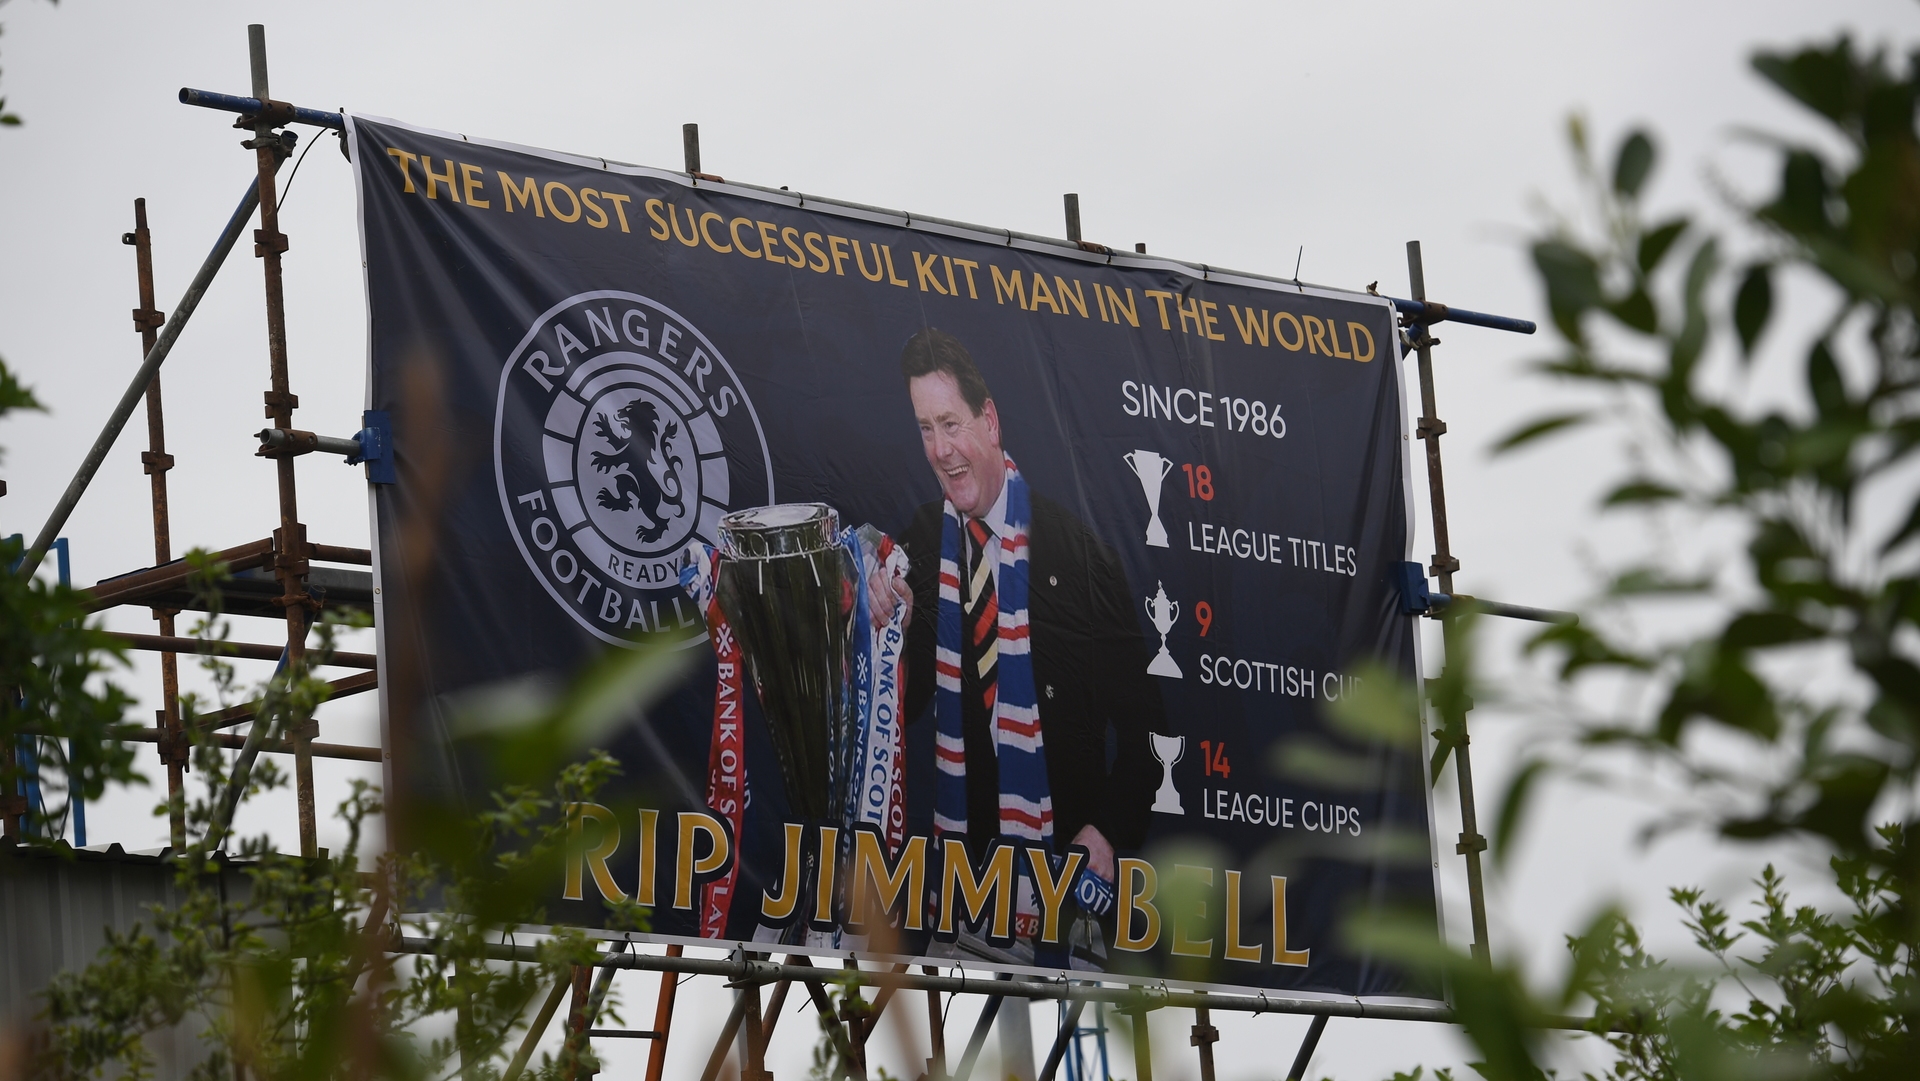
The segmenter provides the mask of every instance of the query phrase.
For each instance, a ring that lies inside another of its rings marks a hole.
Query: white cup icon
[[[1137,449],[1122,456],[1135,473],[1141,484],[1149,508],[1149,520],[1146,532],[1146,545],[1164,548],[1170,547],[1167,532],[1158,514],[1162,483],[1175,464],[1155,451]]]
[[[1173,767],[1184,754],[1185,736],[1173,736],[1149,732],[1152,752],[1163,767],[1163,779],[1151,808],[1153,812],[1178,815],[1184,815],[1179,793],[1172,780],[1171,773]]]

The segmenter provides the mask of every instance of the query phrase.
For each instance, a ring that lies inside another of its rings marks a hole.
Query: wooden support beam
[[[1190,1044],[1198,1049],[1201,1081],[1215,1081],[1215,1066],[1212,1045],[1220,1039],[1218,1028],[1210,1024],[1210,1010],[1205,1007],[1198,1007],[1195,1012],[1196,1019],[1191,1031]]]
[[[372,554],[369,549],[365,549],[319,544],[309,544],[310,559],[320,562],[367,566],[372,566]]]
[[[657,1000],[653,1030],[656,1034],[650,1050],[645,1081],[662,1081],[663,1072],[672,1016],[677,995],[678,975],[672,971],[663,971]],[[675,958],[683,956],[685,950],[680,944],[668,945],[666,956]]]
[[[764,1064],[765,1036],[762,1028],[763,1020],[761,1005],[760,988],[758,984],[749,984],[738,989],[738,993],[744,1004],[742,1016],[742,1038],[744,1058],[740,1073],[740,1081],[770,1081],[771,1076],[766,1070]]]
[[[184,560],[176,560],[159,566],[140,570],[96,583],[91,589],[92,601],[89,608],[97,610],[122,604],[132,604],[152,595],[184,587],[195,570]],[[273,539],[266,538],[213,553],[215,561],[226,564],[230,572],[265,567],[273,559]]]
[[[853,1063],[855,1059],[844,1026],[838,1023],[837,1013],[820,980],[807,980],[806,988],[818,1014],[830,1023],[824,1027],[832,1043],[844,1062]],[[813,968],[812,960],[804,955],[790,955],[788,963],[805,968]]]
[[[257,715],[259,702],[255,701],[232,707],[197,719],[197,723],[203,727],[217,729],[231,727],[250,721]],[[328,682],[330,701],[376,689],[378,685],[377,672],[364,672]]]
[[[340,744],[312,743],[310,747],[313,755],[319,757],[372,762],[384,761],[382,748]],[[166,730],[158,728],[141,728],[120,736],[127,741],[157,743],[167,736]],[[232,733],[210,733],[207,739],[223,747],[237,750],[245,746],[245,737]],[[257,750],[266,753],[295,753],[296,747],[283,740],[269,740],[261,743]]]
[[[1314,1017],[1311,1023],[1287,1075],[1287,1081],[1302,1081],[1310,1064],[1328,1021],[1327,1015],[1322,1014]]]
[[[880,988],[872,1005],[872,1009],[865,1023],[865,1030],[862,1036],[863,1043],[877,1027],[883,1012],[898,989],[897,985],[890,984]],[[906,972],[909,966],[905,964],[895,964],[890,971],[897,974]]]
[[[529,1026],[515,1055],[502,1077],[502,1081],[518,1081],[571,983],[570,979],[562,979],[557,981],[544,1002],[533,1023]]]
[[[727,1017],[701,1076],[701,1081],[716,1081],[727,1058],[730,1047],[736,1036],[749,1001],[745,994],[737,994],[732,1008]]]
[[[1150,1012],[1144,1009],[1128,1011],[1130,1015],[1136,1075],[1140,1081],[1152,1081],[1152,1064],[1149,1025]]]
[[[221,656],[243,659],[277,661],[283,656],[283,647],[257,643],[242,643],[119,632],[106,632],[113,638],[130,648],[149,651]],[[377,668],[376,658],[371,654],[345,652],[334,652],[326,663],[331,666],[370,669]]]
[[[928,1081],[945,1081],[947,1065],[945,1046],[944,1021],[940,993],[931,987],[927,991],[931,1054],[929,1058],[927,1071]],[[924,975],[933,976],[939,974],[936,966],[923,966]]]
[[[979,1017],[960,1064],[953,1077],[955,1081],[968,1081],[993,1023],[1004,1001],[1004,996],[990,995]],[[1011,981],[1013,976],[1003,973],[995,978],[1000,981]]]
[[[1037,1075],[1037,1081],[1053,1081],[1068,1047],[1077,1036],[1079,1020],[1086,1000],[1074,1000],[1065,1004],[1065,1012],[1046,1060]]]
[[[763,1048],[770,1040],[782,1014],[782,1010],[791,986],[791,981],[783,980],[775,984],[768,1003],[763,1014],[761,1026],[761,1035]]]
[[[589,1002],[591,995],[592,967],[587,965],[575,965],[571,968],[569,1012],[567,1023],[567,1047],[570,1052],[566,1075],[567,1081],[585,1081],[598,1071],[582,1070],[583,1058],[591,1052],[587,1030],[589,1026]]]
[[[848,1045],[852,1053],[848,1065],[850,1074],[857,1079],[864,1079],[866,1075],[866,1037],[868,1031],[861,1007],[866,1004],[860,993],[860,984],[856,983],[845,991],[848,998],[843,998],[839,1020],[844,1022]],[[850,957],[843,962],[844,970],[857,974],[861,971],[856,960]],[[858,1005],[848,999],[859,1000]]]

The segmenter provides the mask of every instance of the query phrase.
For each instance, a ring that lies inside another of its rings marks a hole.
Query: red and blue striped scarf
[[[1006,458],[1007,533],[998,547],[997,694],[993,703],[992,732],[997,753],[1000,836],[1035,841],[1051,848],[1053,811],[1032,666],[1029,620],[1029,531],[1031,516],[1029,491],[1013,460]],[[934,819],[937,832],[968,832],[966,763],[961,686],[963,623],[960,565],[962,518],[949,500],[945,505],[942,531],[936,652],[936,753],[938,769]]]

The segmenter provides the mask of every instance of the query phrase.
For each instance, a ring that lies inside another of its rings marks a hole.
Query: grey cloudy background
[[[682,122],[701,123],[705,169],[727,177],[1058,236],[1061,192],[1080,192],[1087,238],[1222,265],[1303,278],[1405,295],[1405,241],[1424,241],[1430,295],[1461,306],[1537,318],[1543,308],[1520,243],[1546,204],[1575,203],[1563,127],[1578,110],[1607,147],[1631,124],[1650,124],[1665,154],[1652,197],[1658,206],[1714,204],[1718,185],[1760,190],[1764,157],[1733,136],[1742,125],[1804,136],[1814,129],[1747,71],[1751,51],[1850,29],[1863,40],[1914,41],[1916,7],[1896,0],[1783,3],[967,4],[141,4],[20,0],[0,8],[0,90],[27,126],[0,132],[0,349],[51,410],[6,422],[0,532],[35,534],[138,361],[132,250],[121,245],[135,196],[149,200],[161,308],[170,310],[253,169],[226,117],[175,103],[180,85],[246,94],[245,24],[266,23],[276,98],[615,159],[678,168]],[[1571,605],[1593,586],[1593,567],[1664,540],[1592,517],[1594,494],[1625,467],[1618,437],[1590,436],[1519,458],[1490,460],[1487,445],[1556,398],[1523,371],[1550,343],[1450,326],[1437,359],[1460,589],[1525,604]],[[264,536],[275,526],[272,467],[250,455],[267,377],[259,269],[242,243],[166,365],[175,547],[226,547]],[[1558,787],[1492,892],[1495,948],[1552,974],[1566,933],[1610,899],[1661,918],[1665,886],[1694,881],[1733,890],[1768,856],[1795,865],[1795,852],[1725,851],[1695,837],[1637,845],[1644,804]],[[292,183],[283,208],[292,371],[300,427],[344,433],[356,426],[364,388],[364,312],[350,174],[331,137],[323,137]],[[67,527],[81,584],[152,562],[138,415]],[[1314,1071],[1355,1079],[1463,1059],[1464,1045],[1440,1027],[1334,1020]],[[301,461],[301,512],[316,542],[366,544],[366,500],[357,472],[316,457]],[[1290,1061],[1305,1020],[1220,1018],[1222,1078],[1278,1076]],[[710,1047],[724,991],[694,983],[685,987],[668,1076],[691,1076]],[[92,840],[155,847],[165,839],[145,789],[116,793],[92,811]],[[1487,708],[1473,715],[1485,809],[1534,722]],[[1160,1077],[1195,1076],[1184,1014],[1163,1010],[1152,1022]],[[783,1078],[803,1074],[814,1023],[809,1009],[781,1024],[772,1063]],[[370,695],[323,713],[325,740],[375,741]],[[291,797],[266,800],[252,823],[293,844]],[[1463,881],[1451,856],[1442,874],[1451,933],[1465,926]],[[651,1018],[653,980],[626,977],[629,1022]],[[318,762],[323,806],[365,769]],[[143,657],[124,681],[153,707],[158,668]],[[644,1044],[606,1048],[614,1075],[637,1070]],[[883,1026],[877,1061],[916,1074]],[[107,614],[116,629],[151,630],[143,608]],[[977,1004],[958,1003],[949,1039],[962,1042]],[[1435,793],[1451,851],[1450,788]],[[1116,1072],[1133,1076],[1126,1049],[1115,1042]],[[274,628],[241,626],[240,636],[271,641]],[[924,1016],[918,996],[901,996],[907,1019]],[[1036,1031],[1052,1026],[1052,1007],[1034,1008]]]

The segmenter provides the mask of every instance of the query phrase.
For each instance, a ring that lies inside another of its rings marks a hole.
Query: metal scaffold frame
[[[192,601],[189,565],[174,557],[167,483],[176,461],[167,451],[159,370],[256,209],[253,255],[261,261],[267,322],[268,384],[259,456],[274,460],[279,524],[271,536],[219,551],[215,557],[245,579],[245,604],[228,610],[283,622],[284,642],[222,645],[224,655],[296,665],[303,660],[312,619],[325,604],[356,599],[365,573],[337,568],[371,567],[371,551],[310,542],[298,510],[295,459],[312,452],[340,454],[392,475],[392,450],[372,427],[349,439],[295,430],[281,259],[290,246],[278,223],[277,172],[298,141],[289,123],[344,131],[341,113],[293,106],[270,95],[263,26],[249,26],[251,97],[182,89],[178,98],[187,104],[241,114],[234,126],[250,131],[255,176],[170,317],[157,310],[145,199],[134,201],[134,229],[122,238],[135,250],[139,305],[131,314],[142,343],[142,364],[27,554],[19,574],[33,575],[139,402],[145,401],[149,445],[140,458],[151,485],[154,565],[99,582],[92,591],[94,611],[125,604],[150,607],[158,634],[117,634],[126,647],[160,652],[161,702],[153,727],[136,730],[131,738],[153,743],[167,771],[172,846],[186,845],[182,772],[191,746],[180,705],[178,654],[208,652],[208,644],[178,635],[174,618]],[[1330,1016],[1449,1022],[1453,1011],[1443,1006],[1193,991],[1002,975],[991,979],[898,964],[834,971],[796,954],[783,963],[737,950],[727,958],[689,957],[678,943],[659,953],[642,953],[615,939],[593,966],[579,966],[547,996],[504,1078],[516,1081],[565,997],[571,1039],[639,1038],[651,1042],[646,1081],[662,1078],[680,976],[715,976],[735,989],[734,1005],[705,1064],[702,1081],[714,1081],[737,1048],[742,1081],[769,1078],[764,1055],[793,985],[803,986],[852,1075],[865,1077],[867,1041],[898,990],[925,992],[930,1026],[929,1081],[967,1081],[1004,1000],[1057,1000],[1058,1026],[1038,1078],[1052,1081],[1064,1063],[1077,1081],[1094,1062],[1106,1073],[1107,1009],[1128,1015],[1138,1077],[1152,1081],[1152,1056],[1145,1015],[1163,1007],[1195,1010],[1190,1037],[1204,1081],[1214,1081],[1212,1011],[1309,1015],[1313,1020],[1287,1076],[1303,1078]],[[1411,298],[1393,301],[1417,365],[1421,410],[1413,435],[1424,442],[1434,551],[1430,566],[1403,564],[1403,612],[1436,618],[1466,602],[1482,613],[1557,623],[1571,614],[1456,596],[1439,440],[1446,431],[1435,402],[1432,326],[1445,321],[1532,334],[1531,322],[1455,308],[1428,299],[1419,242],[1407,244]],[[219,745],[240,750],[241,770],[260,752],[293,755],[301,855],[317,857],[313,757],[381,762],[385,748],[320,743],[315,721],[270,742],[262,724],[252,724],[244,737],[224,730],[254,721],[256,704],[243,704],[197,720]],[[1455,851],[1465,859],[1474,958],[1490,964],[1480,853],[1488,846],[1478,832],[1464,716],[1453,748],[1462,828]],[[652,1029],[607,1029],[594,1026],[614,974],[622,969],[661,973]],[[982,995],[986,1002],[959,1062],[949,1073],[943,996]],[[372,655],[335,652],[328,663],[361,672],[331,681],[332,698],[374,690],[381,680]],[[1012,235],[1096,253],[1112,250],[1082,239],[1078,195],[1065,195],[1066,239]],[[834,1005],[827,989],[849,976],[874,993],[863,1009]],[[701,171],[697,126],[684,126],[685,172],[697,179],[719,179]],[[0,801],[7,838],[17,838],[26,809],[13,798]],[[394,954],[433,953],[433,941],[402,937],[386,942]],[[533,947],[500,945],[492,953],[498,961],[533,961]],[[1080,1023],[1088,1002],[1096,1004],[1093,1025]],[[1562,1019],[1560,1027],[1585,1027],[1580,1019]],[[1220,269],[1188,263],[1204,276]]]

